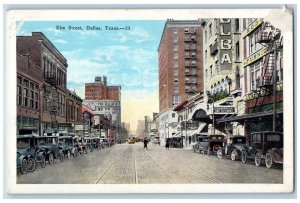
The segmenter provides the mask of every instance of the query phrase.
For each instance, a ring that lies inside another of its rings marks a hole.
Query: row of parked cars
[[[17,161],[16,159],[17,168],[22,174],[26,174],[28,172],[33,172],[36,168],[38,163],[43,168],[45,167],[47,162],[51,166],[54,162],[54,160],[58,160],[62,163],[67,157],[67,159],[92,152],[94,150],[99,150],[103,148],[108,146],[108,141],[97,137],[75,137],[66,135],[60,136],[39,136],[32,134],[26,135],[18,135],[17,138]]]
[[[251,134],[250,146],[246,146],[246,137],[242,136],[235,136],[231,137],[227,140],[224,135],[198,135],[196,142],[193,146],[193,151],[208,155],[213,154],[217,155],[220,158],[226,157],[230,157],[234,161],[239,159],[244,163],[254,160],[255,166],[260,166],[264,161],[266,168],[271,168],[275,164],[283,164],[283,134],[278,132],[263,131],[265,132],[257,132]]]

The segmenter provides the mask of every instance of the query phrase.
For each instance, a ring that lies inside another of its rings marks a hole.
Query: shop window
[[[22,105],[22,88],[19,84],[17,87],[17,103],[18,105]]]

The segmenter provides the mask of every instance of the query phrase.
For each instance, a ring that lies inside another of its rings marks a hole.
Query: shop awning
[[[86,112],[90,114],[90,115],[94,115],[93,111],[88,107],[86,105],[82,105],[82,113]]]
[[[246,120],[248,119],[251,120],[260,118],[269,116],[273,116],[273,111],[268,111],[266,112],[260,112],[256,113],[248,114],[237,116],[228,117],[220,119],[216,119],[217,123],[232,122],[238,122],[242,123]],[[277,114],[283,114],[283,111],[277,111]]]
[[[187,100],[182,102],[174,108],[173,111],[178,111],[182,109],[182,108],[188,101]]]

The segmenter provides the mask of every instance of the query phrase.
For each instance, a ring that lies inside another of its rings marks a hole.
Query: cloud
[[[150,34],[145,30],[140,28],[134,28],[133,30],[120,33],[119,32],[116,36],[116,40],[115,41],[122,43],[130,41],[135,41],[133,42],[140,43],[145,42],[151,40],[152,40],[152,38]]]
[[[64,32],[58,29],[56,29],[52,27],[50,28],[49,28],[46,30],[52,33],[56,36],[61,36],[65,33]]]
[[[52,42],[54,42],[63,44],[67,44],[67,41],[61,39],[57,39]]]

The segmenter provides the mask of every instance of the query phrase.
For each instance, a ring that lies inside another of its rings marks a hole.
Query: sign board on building
[[[266,55],[270,53],[270,50],[266,47],[264,48],[252,55],[247,58],[243,61],[243,67],[244,67],[253,63],[260,59]]]
[[[83,125],[75,125],[75,131],[83,131]]]
[[[183,129],[184,127],[184,130],[187,126],[187,129],[198,128],[199,127],[199,123],[197,122],[182,122],[181,124]]]
[[[71,123],[58,123],[58,127],[69,128],[69,127],[73,127],[73,124]]]
[[[259,26],[263,23],[263,19],[257,19],[251,23],[242,33],[242,37],[244,38],[252,32]]]
[[[231,48],[232,50],[232,45],[231,34],[232,36],[231,29],[231,19],[227,18],[221,18],[220,21],[219,31],[220,35],[220,64],[221,70],[231,70],[232,66],[232,53]]]
[[[225,107],[214,107],[214,114],[226,114],[235,113],[235,108],[233,107],[227,106],[223,106]]]

